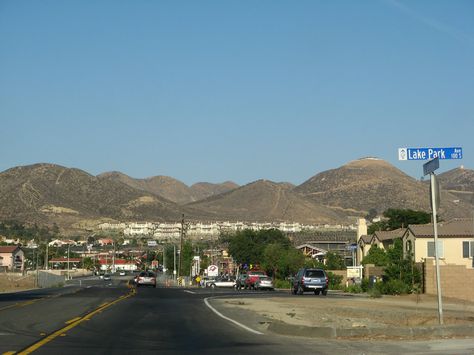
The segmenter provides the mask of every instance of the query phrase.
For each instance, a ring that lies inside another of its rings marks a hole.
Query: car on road
[[[305,292],[310,291],[314,292],[315,295],[319,295],[320,293],[325,296],[327,295],[328,287],[328,277],[326,273],[323,269],[307,268],[301,268],[298,272],[293,280],[292,289],[292,293],[301,295]]]
[[[126,272],[124,271],[120,271],[119,274],[119,276],[125,276],[126,274]]]
[[[217,278],[208,284],[209,285],[208,287],[214,288],[218,287],[225,288],[231,288],[235,287],[236,283],[236,282],[235,278],[231,277],[221,277]]]
[[[104,274],[103,276],[103,280],[106,281],[110,281],[111,279],[111,275],[109,274]]]
[[[267,277],[267,275],[264,271],[260,271],[255,270],[247,272],[247,278],[245,281],[246,288],[251,289],[255,289],[255,284],[259,279],[261,277]]]
[[[237,290],[239,290],[243,288],[246,289],[247,287],[246,282],[246,278],[247,280],[248,276],[246,273],[242,273],[237,277],[236,281],[236,285],[235,286]]]
[[[156,288],[156,276],[153,272],[149,271],[142,271],[135,277],[135,281],[136,287],[145,286],[151,286],[155,288]]]
[[[273,282],[271,278],[267,276],[261,276],[255,283],[255,289],[260,290],[274,290],[274,287]]]

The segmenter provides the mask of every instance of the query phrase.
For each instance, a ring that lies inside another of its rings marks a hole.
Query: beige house
[[[406,229],[402,228],[390,231],[377,231],[373,234],[373,238],[371,242],[372,245],[377,245],[380,249],[387,250],[389,249],[391,245],[393,245],[395,239],[397,239],[402,238]]]
[[[0,271],[24,271],[24,259],[25,259],[23,250],[18,246],[0,246]]]
[[[440,265],[458,265],[473,268],[474,264],[473,258],[474,254],[474,219],[455,219],[450,221],[438,223],[438,248]],[[412,253],[415,262],[422,262],[428,258],[434,258],[434,243],[433,224],[427,224],[423,225],[411,225],[406,229],[402,239],[403,241],[404,254],[408,253]]]

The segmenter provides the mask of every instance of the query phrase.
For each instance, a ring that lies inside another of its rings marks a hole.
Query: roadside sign
[[[461,147],[450,147],[446,148],[398,148],[398,159],[403,161],[408,160],[430,160],[436,158],[443,159],[462,159],[462,155],[463,155]]]
[[[346,250],[352,251],[357,250],[357,244],[351,244],[346,246]]]
[[[211,265],[207,268],[207,272],[208,276],[217,276],[219,275],[218,271],[218,267],[215,265]]]
[[[427,175],[433,172],[439,168],[439,158],[434,158],[436,159],[431,160],[423,165],[423,169],[424,175]]]

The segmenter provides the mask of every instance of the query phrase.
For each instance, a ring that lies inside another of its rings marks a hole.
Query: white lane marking
[[[208,299],[210,298],[206,298],[205,297],[204,302],[209,309],[210,309],[216,314],[220,317],[244,329],[252,333],[259,335],[263,335],[264,333],[257,331],[246,326],[230,318],[225,316],[209,304]]]
[[[188,290],[186,290],[182,291],[188,293],[192,294],[196,294],[196,292]]]

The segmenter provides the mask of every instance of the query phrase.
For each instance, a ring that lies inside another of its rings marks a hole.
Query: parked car
[[[323,296],[327,295],[328,287],[328,277],[326,273],[323,269],[305,268],[300,269],[293,280],[292,293],[301,295],[303,292],[312,291],[318,296],[321,292]]]
[[[261,276],[255,283],[255,289],[260,290],[274,290],[274,287],[273,282],[271,278],[267,276]]]
[[[144,286],[152,286],[156,289],[156,276],[153,272],[149,271],[141,271],[135,278],[135,283],[137,287]]]
[[[213,288],[218,287],[224,287],[231,288],[235,287],[236,283],[236,282],[235,278],[229,277],[220,277],[222,278],[217,278],[209,284],[209,287]]]
[[[246,281],[248,277],[249,276],[245,273],[243,273],[239,275],[236,280],[236,286],[235,286],[237,290],[243,289],[241,288],[247,289]]]
[[[255,289],[255,284],[259,279],[261,277],[267,277],[266,273],[263,271],[257,271],[253,270],[255,271],[249,271],[247,274],[248,276],[246,280],[245,279],[246,287],[246,288],[251,289]]]
[[[120,277],[121,276],[125,276],[126,274],[126,272],[122,270],[122,271],[119,272]]]

